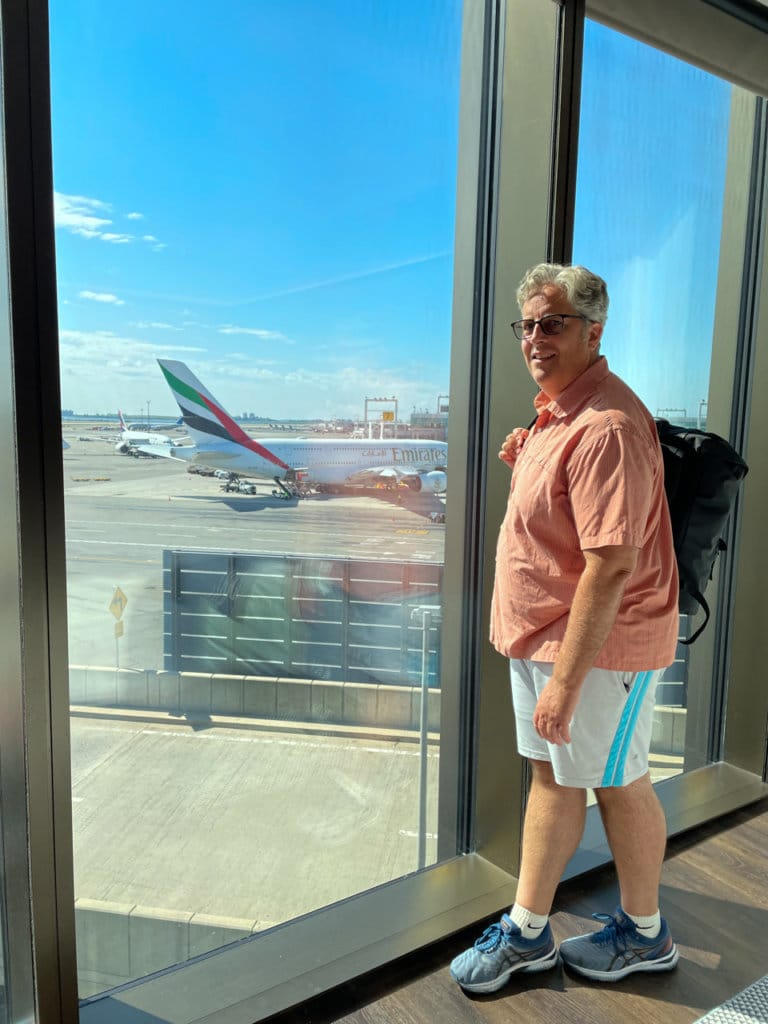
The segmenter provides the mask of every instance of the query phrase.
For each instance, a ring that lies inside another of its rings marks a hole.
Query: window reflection
[[[732,86],[723,81],[633,39],[592,22],[586,22],[574,250],[574,259],[606,277],[612,302],[602,348],[612,368],[637,392],[654,415],[691,428],[706,429],[716,292],[718,280]],[[686,711],[689,705],[689,649],[680,644],[674,664],[664,673],[657,692],[657,709],[652,746],[652,777],[660,779],[684,770]],[[681,638],[689,637],[693,629],[688,616],[681,616]]]

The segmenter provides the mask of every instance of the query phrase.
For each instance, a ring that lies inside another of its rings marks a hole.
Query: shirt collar
[[[534,399],[535,410],[540,414],[546,410],[554,418],[561,418],[572,414],[577,411],[596,390],[599,385],[610,374],[606,356],[599,356],[597,360],[592,364],[567,387],[556,400],[550,398],[541,390]]]

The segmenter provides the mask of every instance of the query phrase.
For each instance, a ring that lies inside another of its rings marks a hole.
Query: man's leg
[[[466,991],[486,993],[500,989],[515,972],[531,973],[551,969],[558,964],[558,950],[547,918],[557,885],[567,862],[577,846],[583,831],[587,791],[556,785],[550,763],[532,759],[533,778],[525,815],[522,845],[522,866],[515,907],[496,924],[490,926],[471,948],[460,954],[451,962],[451,975]],[[539,916],[543,919],[529,937],[527,923],[523,932],[516,917],[522,909],[527,921]]]
[[[577,848],[583,833],[586,809],[586,790],[557,785],[550,763],[530,759],[532,771],[532,782],[526,808],[522,841],[522,858],[515,903],[538,915],[549,915],[555,892],[567,864]]]
[[[615,916],[599,915],[608,922],[602,931],[567,939],[560,946],[561,957],[566,964],[579,973],[595,980],[616,981],[636,971],[655,972],[672,970],[678,962],[679,955],[666,922],[660,916],[658,908],[659,888],[666,838],[664,815],[647,774],[625,787],[595,789],[595,793],[618,874],[622,908]]]
[[[606,834],[618,874],[622,909],[631,916],[651,916],[659,910],[659,887],[666,842],[666,824],[663,810],[653,788],[649,773],[625,787],[602,788],[595,791]]]

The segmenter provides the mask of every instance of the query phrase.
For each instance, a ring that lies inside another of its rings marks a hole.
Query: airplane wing
[[[148,455],[180,461],[188,462],[194,460],[197,454],[198,450],[195,445],[171,445],[163,444],[159,445],[145,444],[133,444],[132,447],[141,452]]]

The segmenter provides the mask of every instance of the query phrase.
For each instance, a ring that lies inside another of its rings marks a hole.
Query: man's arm
[[[555,661],[553,674],[540,696],[534,714],[533,722],[538,734],[553,744],[570,743],[570,726],[584,679],[591,668],[616,619],[626,584],[637,564],[639,550],[627,544],[584,550],[585,566],[576,589],[561,649]]]

